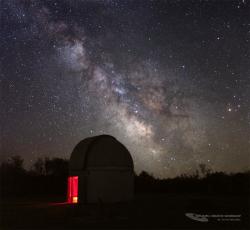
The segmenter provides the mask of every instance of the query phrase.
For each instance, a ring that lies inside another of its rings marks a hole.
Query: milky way
[[[1,105],[2,149],[2,159],[17,153],[21,155],[29,166],[39,157],[47,156],[68,158],[74,146],[85,137],[102,134],[111,134],[127,146],[133,157],[136,171],[148,171],[158,177],[171,177],[185,173],[193,173],[200,164],[205,164],[213,170],[231,172],[249,170],[250,154],[250,7],[248,1],[98,1],[6,1],[2,2],[1,13],[3,22],[1,28],[1,75],[2,95]]]

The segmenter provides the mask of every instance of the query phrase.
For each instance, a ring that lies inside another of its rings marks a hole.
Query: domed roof
[[[89,167],[128,167],[133,169],[133,161],[131,156],[129,152],[124,145],[119,142],[118,140],[111,136],[107,135],[98,136],[87,138],[78,143],[71,154],[69,166],[70,170],[83,170]]]

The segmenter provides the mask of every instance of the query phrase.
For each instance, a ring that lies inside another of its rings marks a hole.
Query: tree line
[[[38,158],[34,163],[28,171],[24,167],[24,160],[19,156],[11,156],[8,160],[1,163],[0,168],[0,178],[1,188],[0,188],[2,197],[9,196],[21,196],[54,195],[62,195],[66,196],[67,190],[68,164],[68,160],[59,158]]]
[[[0,187],[1,197],[12,196],[66,196],[67,192],[68,160],[59,158],[38,158],[33,164],[29,170],[26,170],[23,165],[24,161],[20,156],[14,156],[5,161],[0,164]],[[190,175],[184,174],[174,178],[160,179],[155,178],[147,172],[143,171],[139,175],[135,175],[135,193],[170,193],[174,194],[181,193],[204,194],[217,194],[230,195],[235,194],[246,195],[250,195],[250,171],[242,173],[227,174],[223,172],[213,172],[206,164],[200,164],[198,169],[194,174]]]

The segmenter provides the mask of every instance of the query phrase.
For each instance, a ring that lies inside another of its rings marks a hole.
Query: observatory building
[[[132,157],[126,147],[113,137],[108,135],[102,135],[98,136],[87,138],[78,143],[71,154],[69,165],[68,192],[68,203],[96,203],[101,202],[105,203],[124,202],[131,200],[133,198],[134,190],[134,170]]]

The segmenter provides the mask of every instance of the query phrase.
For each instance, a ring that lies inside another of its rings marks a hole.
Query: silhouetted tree
[[[16,155],[11,157],[6,161],[2,163],[0,167],[1,183],[0,188],[1,186],[1,192],[3,195],[16,193],[17,194],[23,193],[23,186],[26,182],[26,171],[23,167],[23,160],[20,156]]]
[[[52,158],[54,159],[45,158],[45,171],[46,175],[51,175],[58,176],[67,175],[68,173],[68,160],[63,159],[59,158]]]
[[[38,158],[35,162],[32,167],[32,171],[33,170],[35,174],[40,175],[45,175],[46,170],[45,169],[45,160],[41,158]]]
[[[52,175],[56,176],[67,175],[68,173],[68,164],[69,164],[68,160],[63,159],[59,158],[54,158],[50,159],[46,157],[44,163],[45,167],[45,171],[46,175]]]
[[[14,176],[18,174],[22,174],[25,173],[25,169],[23,167],[23,160],[20,156],[16,155],[11,157],[7,160],[8,161],[2,162],[1,167],[1,175],[5,175],[3,174],[8,173],[8,175],[12,175]]]
[[[154,175],[151,175],[148,173],[144,171],[143,171],[139,174],[139,178],[143,178],[145,180],[149,180],[147,181],[151,180],[153,180],[156,179],[152,176]]]
[[[15,168],[19,170],[23,170],[23,162],[24,160],[18,155],[14,155],[16,156],[12,156],[11,159],[11,163],[13,166]]]
[[[210,173],[211,175],[212,170],[205,164],[201,163],[203,164],[199,164],[199,171],[201,175],[201,177],[205,177],[209,175]]]

